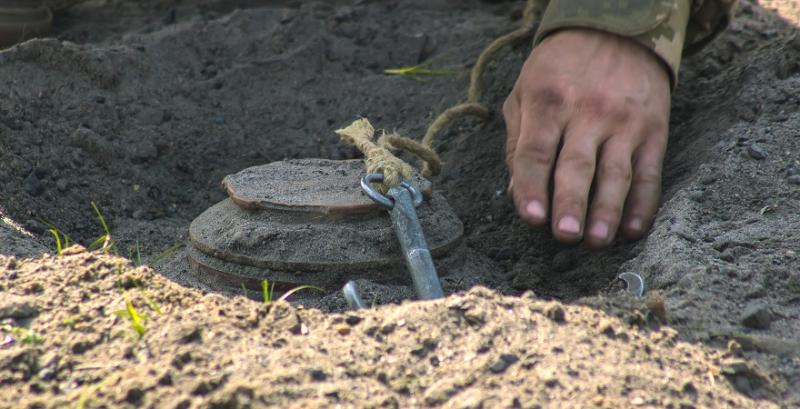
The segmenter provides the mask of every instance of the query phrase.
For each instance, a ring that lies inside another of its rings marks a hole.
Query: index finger
[[[514,154],[512,167],[514,178],[513,192],[515,205],[521,217],[528,222],[538,226],[547,222],[549,196],[548,189],[559,143],[562,135],[563,127],[559,120],[560,115],[551,104],[534,101],[530,104],[526,105],[523,99],[521,109],[520,132]]]

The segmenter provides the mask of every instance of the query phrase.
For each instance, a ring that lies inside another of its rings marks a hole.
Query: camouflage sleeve
[[[666,65],[669,69],[673,86],[677,83],[678,71],[684,49],[692,51],[700,48],[726,27],[731,17],[736,0],[550,0],[535,39],[535,45],[549,34],[561,29],[575,27],[591,28],[605,31],[631,38],[653,51]]]

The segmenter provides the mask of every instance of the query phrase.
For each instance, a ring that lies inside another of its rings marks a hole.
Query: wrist
[[[645,0],[637,2],[628,2],[624,6],[616,2],[600,2],[581,0],[551,0],[546,10],[534,41],[536,46],[548,36],[560,30],[579,28],[586,28],[605,32],[629,39],[650,50],[651,54],[659,59],[666,69],[672,87],[676,86],[690,12],[691,0]]]

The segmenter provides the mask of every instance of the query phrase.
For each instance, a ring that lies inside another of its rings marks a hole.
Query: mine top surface
[[[296,159],[277,162],[248,168],[224,178],[222,184],[232,201],[242,208],[253,210],[261,209],[328,214],[360,214],[379,210],[383,208],[365,195],[360,186],[360,180],[366,173],[363,160]],[[421,190],[426,197],[430,197],[432,184],[415,172],[410,182]]]

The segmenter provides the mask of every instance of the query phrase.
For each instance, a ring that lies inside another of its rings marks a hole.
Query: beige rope
[[[335,131],[343,140],[353,145],[363,153],[366,159],[367,173],[383,173],[384,177],[384,181],[380,184],[379,189],[382,193],[386,193],[391,187],[399,185],[402,179],[410,180],[412,176],[412,169],[409,164],[394,155],[385,147],[378,144],[373,141],[375,131],[373,127],[367,119],[362,118],[354,122],[346,128]]]
[[[494,60],[501,49],[531,37],[546,2],[539,0],[527,0],[526,6],[523,12],[521,27],[496,39],[481,52],[470,74],[467,102],[460,103],[447,109],[437,116],[429,126],[421,142],[394,133],[381,135],[377,143],[373,142],[374,129],[367,119],[359,119],[346,128],[335,131],[342,139],[354,145],[365,155],[368,173],[380,172],[384,174],[384,182],[377,188],[385,194],[390,188],[399,184],[401,179],[409,179],[411,175],[411,167],[404,161],[396,157],[390,150],[403,150],[411,153],[423,161],[422,175],[428,179],[441,173],[442,163],[433,146],[436,138],[444,128],[458,119],[469,116],[475,116],[485,120],[489,115],[489,110],[479,102],[484,92],[482,81],[489,63]]]

